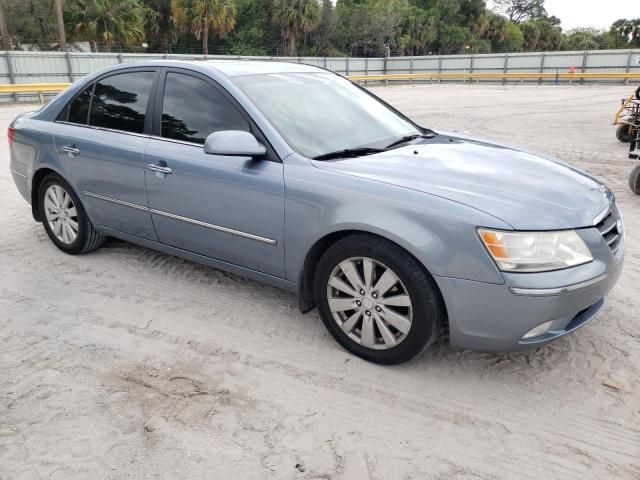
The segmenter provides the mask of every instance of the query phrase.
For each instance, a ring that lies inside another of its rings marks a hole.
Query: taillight
[[[14,138],[15,133],[15,129],[11,127],[9,127],[8,130],[8,142],[10,146],[12,145]]]

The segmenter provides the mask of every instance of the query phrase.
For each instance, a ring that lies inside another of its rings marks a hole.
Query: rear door
[[[66,175],[75,187],[94,224],[108,227],[151,240],[157,240],[150,217],[144,180],[144,150],[150,138],[153,102],[149,101],[157,82],[157,70],[146,68],[119,71],[103,76],[83,90],[66,108],[56,126],[55,144]]]
[[[245,113],[224,89],[207,77],[181,69],[168,69],[159,82],[154,130],[146,151],[146,184],[153,222],[159,239],[163,243],[230,263],[279,277],[283,277],[284,263],[283,229],[284,225],[284,196],[283,165]],[[268,153],[262,158],[239,157],[205,154],[202,143],[209,134],[221,130],[249,130],[267,147]],[[158,169],[166,169],[166,174]]]

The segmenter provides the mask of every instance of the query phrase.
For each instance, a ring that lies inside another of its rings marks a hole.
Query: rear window
[[[113,75],[97,82],[94,91],[89,124],[93,126],[136,133],[143,133],[144,128],[147,105],[155,72],[132,72]]]

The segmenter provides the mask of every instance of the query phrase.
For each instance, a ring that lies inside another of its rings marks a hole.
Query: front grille
[[[599,230],[605,241],[615,255],[621,244],[623,231],[622,230],[622,223],[620,219],[620,214],[615,202],[612,202],[608,213],[600,222],[596,224],[596,228]]]

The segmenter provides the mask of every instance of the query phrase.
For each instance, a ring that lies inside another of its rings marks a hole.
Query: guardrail
[[[357,75],[349,75],[345,77],[351,80],[359,82],[364,81],[405,81],[422,80],[426,81],[457,80],[468,81],[479,80],[522,80],[528,79],[539,80],[554,80],[558,83],[561,79],[571,82],[575,80],[590,79],[599,79],[608,80],[615,79],[627,81],[636,79],[640,81],[640,72],[616,72],[582,73],[561,72],[553,73],[528,72],[510,73],[462,72],[440,73],[436,72],[421,72],[423,73],[403,74]],[[70,83],[33,83],[31,84],[0,84],[0,94],[33,94],[38,95],[40,102],[44,103],[44,94],[57,93],[65,89]]]
[[[597,73],[545,72],[547,73],[533,72],[503,73],[481,72],[452,72],[448,73],[428,72],[408,74],[357,75],[351,75],[346,78],[355,81],[378,81],[401,80],[427,80],[456,79],[468,80],[479,79],[507,80],[511,79],[568,80],[570,81],[584,79],[618,79],[623,80],[640,79],[640,72],[601,72]]]
[[[44,93],[57,93],[65,89],[70,83],[33,83],[31,84],[0,84],[0,94],[17,94],[22,93],[33,94],[37,94],[41,103],[44,103]]]

